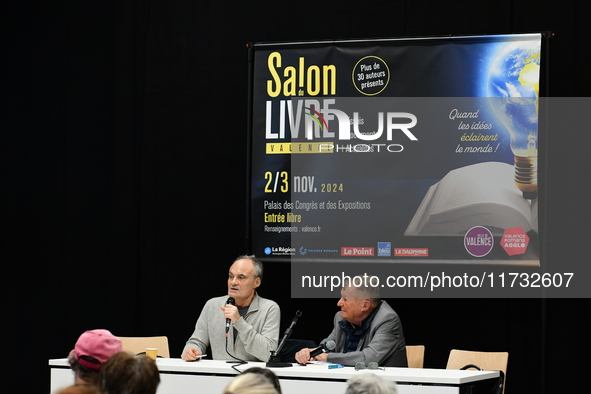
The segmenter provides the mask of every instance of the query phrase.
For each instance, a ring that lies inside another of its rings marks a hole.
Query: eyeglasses
[[[364,362],[357,362],[355,365],[355,371],[367,369],[370,370],[385,370],[385,368],[383,367],[379,367],[377,362],[371,362],[366,366]]]

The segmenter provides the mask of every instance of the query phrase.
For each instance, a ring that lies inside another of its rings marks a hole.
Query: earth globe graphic
[[[538,106],[540,63],[540,41],[518,41],[509,43],[501,48],[494,58],[490,65],[487,83],[488,93],[492,107],[497,117],[507,128],[511,137],[511,149],[514,155],[515,177],[515,183],[525,198],[532,199],[537,197],[538,182],[537,176],[538,136]]]

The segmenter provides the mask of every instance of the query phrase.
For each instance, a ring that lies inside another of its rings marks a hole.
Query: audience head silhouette
[[[252,367],[243,371],[243,374],[252,373],[259,374],[265,376],[269,381],[272,384],[279,394],[281,394],[281,389],[279,380],[276,374],[272,371],[270,369],[258,367]]]
[[[226,387],[223,392],[223,394],[280,394],[267,377],[262,374],[256,373],[243,373],[234,378]]]
[[[398,394],[396,383],[385,379],[372,373],[362,373],[351,378],[347,382],[348,386],[344,394]]]
[[[98,374],[103,364],[107,362],[111,356],[122,351],[122,345],[120,340],[109,331],[104,329],[97,329],[84,332],[77,341],[74,348],[68,357],[70,365],[75,374],[75,384],[96,384],[98,380]]]
[[[134,356],[125,352],[120,352],[111,357],[102,367],[99,374],[99,386],[104,394],[155,394],[160,380],[159,371],[154,361],[145,355]]]
[[[96,385],[92,384],[77,384],[61,389],[55,392],[55,394],[102,394],[100,390]]]

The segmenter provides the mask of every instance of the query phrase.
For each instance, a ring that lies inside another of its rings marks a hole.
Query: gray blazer
[[[334,328],[330,335],[321,342],[321,345],[331,340],[337,344],[334,352],[328,353],[327,358],[328,362],[343,364],[349,366],[354,366],[358,362],[363,362],[367,365],[371,362],[377,362],[379,366],[400,367],[407,367],[406,346],[402,326],[399,318],[396,312],[391,308],[387,302],[382,301],[382,305],[376,314],[369,328],[361,339],[355,352],[342,353],[345,341],[345,334],[343,329],[339,325],[339,321],[343,320],[339,312],[337,312],[334,318]]]

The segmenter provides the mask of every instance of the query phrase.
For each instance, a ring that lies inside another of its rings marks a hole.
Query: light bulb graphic
[[[540,41],[520,41],[510,43],[503,47],[497,54],[491,64],[488,77],[488,91],[492,107],[499,120],[507,127],[511,137],[511,149],[514,155],[515,183],[522,192],[524,198],[532,199],[537,197],[538,184],[537,169],[538,145],[538,106],[540,63]]]

